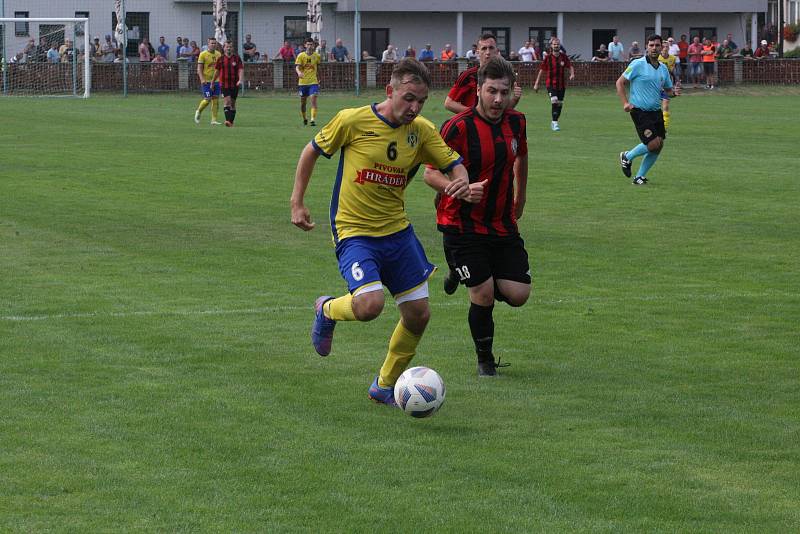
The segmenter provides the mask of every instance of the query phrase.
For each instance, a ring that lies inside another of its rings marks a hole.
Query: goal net
[[[59,96],[88,97],[91,89],[91,47],[89,39],[89,21],[85,18],[0,18],[0,44],[2,75],[0,82],[0,96]]]

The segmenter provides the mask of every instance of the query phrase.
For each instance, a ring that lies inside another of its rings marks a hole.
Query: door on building
[[[125,21],[127,29],[127,38],[126,57],[138,57],[138,47],[144,37],[150,38],[149,33],[149,12],[126,12]],[[115,12],[112,12],[112,36],[117,24],[117,17]]]
[[[496,36],[496,41],[498,50],[504,58],[508,59],[511,48],[510,35],[510,28],[506,27],[483,27],[480,33],[490,33]]]
[[[614,35],[617,35],[617,29],[592,29],[592,54],[599,49],[600,44],[608,45],[613,39]]]
[[[384,50],[385,50],[390,42],[389,37],[390,33],[388,28],[361,28],[361,45],[362,51],[367,51],[369,55],[380,59]]]

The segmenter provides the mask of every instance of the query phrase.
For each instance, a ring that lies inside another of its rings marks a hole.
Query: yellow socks
[[[197,110],[198,112],[202,113],[202,112],[209,104],[209,100],[203,99],[200,103]]]
[[[317,112],[317,108],[313,107],[311,109],[311,120],[314,121],[316,120]]]
[[[219,105],[219,100],[215,98],[216,99],[212,99],[211,104],[211,120],[213,121],[217,121],[218,117]]]
[[[356,319],[352,309],[353,296],[349,293],[345,295],[328,301],[323,305],[323,312],[326,317],[338,321],[355,321]]]
[[[670,125],[670,112],[666,110],[663,114],[665,129],[669,129]]]
[[[415,354],[417,346],[422,336],[414,334],[403,325],[400,319],[394,331],[389,344],[389,350],[385,360],[380,370],[378,382],[379,387],[385,388],[392,387],[405,369]]]

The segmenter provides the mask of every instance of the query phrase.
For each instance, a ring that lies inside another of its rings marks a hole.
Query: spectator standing
[[[351,60],[348,49],[344,46],[341,38],[337,38],[335,42],[335,46],[331,50],[331,56],[333,61],[340,62],[348,62]]]
[[[329,57],[329,51],[327,47],[327,41],[323,39],[320,43],[318,47],[317,46],[316,51],[320,56],[321,62],[328,62],[330,58]]]
[[[176,61],[179,60],[184,59],[182,58],[182,54],[183,44],[182,37],[178,36],[176,38],[176,49],[175,47],[176,55]]]
[[[681,63],[679,59],[680,49],[678,45],[673,37],[669,37],[666,43],[668,47],[669,55],[674,56],[676,60],[674,68],[672,71],[673,77],[673,82],[680,83],[682,75],[682,67]]]
[[[629,53],[629,62],[639,58],[643,57],[643,53],[639,45],[638,41],[633,41]]]
[[[702,78],[703,46],[700,42],[699,36],[695,36],[692,42],[687,49],[689,68],[689,76],[690,80],[693,84],[693,87],[697,88],[699,82]]]
[[[767,40],[762,40],[759,47],[755,51],[753,55],[754,58],[759,60],[762,59],[770,59],[770,54],[769,45]]]
[[[187,61],[191,62],[196,61],[196,58],[194,57],[193,48],[190,44],[190,41],[188,37],[183,37],[183,44],[181,52],[181,57]]]
[[[160,36],[159,41],[159,45],[157,50],[157,54],[167,60],[169,59],[169,53],[170,47],[166,44],[164,36]]]
[[[47,41],[47,37],[40,37],[40,44],[36,48],[34,54],[34,61],[38,62],[43,63],[47,61],[47,52],[49,47]]]
[[[620,41],[618,36],[614,35],[612,38],[612,42],[609,43],[607,48],[610,61],[624,61],[624,45]]]
[[[388,44],[386,50],[382,51],[381,61],[385,63],[394,63],[398,61],[397,53],[393,44]]]
[[[451,44],[447,43],[441,53],[440,59],[444,62],[447,61],[454,61],[456,58],[456,54],[452,49]]]
[[[752,60],[754,59],[754,52],[753,50],[750,42],[747,42],[743,48],[739,50],[739,54],[745,59]]]
[[[202,51],[200,49],[195,41],[191,41],[190,44],[191,49],[189,61],[196,64]],[[217,53],[217,54],[221,55],[221,52],[217,48],[215,44],[214,49]],[[206,45],[206,50],[207,52],[210,45]]]
[[[55,42],[51,43],[51,44],[46,56],[48,63],[60,63],[60,58]]]
[[[223,55],[219,57],[215,65],[219,80],[222,94],[224,99],[225,127],[232,127],[236,116],[236,101],[238,97],[239,88],[242,86],[244,69],[243,60],[237,55],[233,53],[233,44],[227,40],[223,47]]]
[[[110,63],[114,62],[115,57],[117,48],[115,44],[112,40],[110,35],[105,35],[105,41],[101,47],[102,57],[102,61],[106,63]]]
[[[736,54],[738,51],[738,46],[734,41],[731,33],[728,33],[726,37],[727,41],[728,41],[728,45],[731,49],[733,54]]]
[[[715,79],[716,49],[710,39],[705,39],[702,46],[702,58],[703,66],[706,82],[705,89],[714,89]]]
[[[546,72],[546,86],[551,102],[551,115],[552,119],[551,126],[551,131],[560,131],[559,118],[562,111],[566,87],[566,71],[569,70],[569,81],[574,80],[575,76],[575,71],[568,56],[562,49],[559,38],[555,37],[551,40],[551,50],[545,57],[542,62],[533,87],[537,93],[542,72]]]
[[[63,45],[59,49],[60,62],[64,63],[71,63],[73,59],[75,51],[71,40],[67,39]]]
[[[680,64],[681,74],[684,82],[688,82],[689,69],[688,60],[688,53],[689,43],[685,34],[681,34],[680,40],[677,44],[679,51],[677,55]]]
[[[256,44],[252,42],[252,38],[251,34],[246,34],[245,41],[242,46],[244,57],[244,62],[257,62],[260,58],[260,53],[257,48]]]
[[[35,40],[32,38],[27,41],[25,48],[23,50],[23,54],[27,62],[31,62],[35,61],[36,57],[36,48]]]
[[[141,42],[138,48],[139,61],[143,63],[148,63],[152,60],[150,53],[148,43],[149,45],[149,41],[147,37],[144,37]]]
[[[429,42],[425,47],[420,53],[418,60],[422,62],[432,62],[435,58],[434,53],[432,50],[432,46]]]
[[[609,52],[604,44],[600,44],[599,49],[595,53],[591,61],[600,62],[606,62],[610,61]]]
[[[275,57],[275,59],[281,59],[284,61],[290,61],[294,62],[296,58],[295,54],[294,49],[288,41],[284,41],[282,46]]]
[[[473,43],[470,49],[465,54],[465,58],[470,61],[477,61],[478,59],[477,44]]]
[[[536,52],[532,45],[530,41],[526,41],[522,47],[517,51],[521,62],[532,62],[538,59]]]
[[[416,51],[413,46],[410,43],[404,53],[404,57],[407,57],[416,58]]]
[[[731,59],[733,56],[733,50],[730,45],[728,39],[724,39],[720,47],[717,51],[717,59]]]

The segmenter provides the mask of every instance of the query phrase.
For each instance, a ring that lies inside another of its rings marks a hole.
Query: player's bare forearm
[[[467,107],[456,101],[447,96],[444,105],[447,110],[453,113],[460,113],[468,108]]]
[[[539,84],[541,76],[542,71],[540,70],[538,71],[536,79],[534,83],[534,89],[537,93],[538,92]]]
[[[627,81],[624,76],[620,76],[616,82],[616,91],[621,101],[623,108],[626,112],[630,110],[630,105],[627,96],[625,88],[625,82]]]
[[[201,65],[198,65],[197,72],[198,77],[201,85],[205,83],[205,82]]]
[[[450,182],[449,178],[438,170],[432,168],[426,167],[423,175],[423,179],[426,184],[437,192],[442,193],[446,187]]]
[[[514,163],[515,189],[515,197],[514,201],[515,215],[517,219],[521,218],[523,214],[526,201],[528,173],[528,158],[527,154],[525,156],[519,157],[518,156]]]
[[[313,229],[315,225],[311,218],[309,210],[304,206],[304,197],[316,162],[319,156],[318,152],[314,148],[310,142],[304,148],[299,158],[296,170],[293,189],[290,201],[291,211],[291,220],[294,225],[306,231]]]

